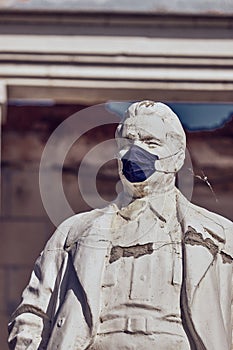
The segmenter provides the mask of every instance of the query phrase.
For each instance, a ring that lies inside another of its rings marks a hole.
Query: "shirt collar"
[[[126,220],[134,220],[144,212],[147,207],[148,203],[148,200],[145,198],[139,198],[141,199],[136,199],[125,207],[123,207],[117,212]]]
[[[126,220],[135,220],[148,208],[157,216],[160,221],[166,222],[172,217],[170,216],[176,215],[176,191],[177,190],[173,189],[165,193],[157,194],[152,197],[145,197],[136,199],[132,202],[118,210],[118,214]]]

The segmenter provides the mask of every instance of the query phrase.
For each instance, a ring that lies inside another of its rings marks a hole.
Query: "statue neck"
[[[120,207],[125,207],[133,203],[138,201],[142,202],[146,201],[148,204],[153,206],[154,210],[165,217],[169,217],[176,212],[176,199],[177,189],[175,186],[175,179],[174,175],[168,174],[159,178],[158,181],[152,181],[134,185],[132,186],[127,183],[124,187],[124,192],[120,198]],[[129,190],[134,191],[132,195]]]
[[[175,176],[172,174],[162,174],[164,175],[159,174],[159,176],[154,178],[151,178],[144,182],[135,184],[132,184],[128,182],[123,183],[125,196],[128,197],[126,196],[133,198],[130,200],[133,200],[141,198],[154,198],[158,196],[165,196],[167,192],[174,191],[175,189]]]
[[[145,197],[149,204],[152,208],[154,212],[160,214],[165,220],[166,218],[166,222],[169,222],[171,218],[175,218],[177,213],[177,189],[174,185],[174,187],[168,190],[158,194],[158,193],[152,196]]]

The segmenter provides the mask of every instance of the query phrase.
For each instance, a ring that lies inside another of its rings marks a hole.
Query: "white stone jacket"
[[[111,224],[115,211],[115,205],[111,205],[103,210],[94,210],[90,212],[76,215],[65,221],[56,231],[48,242],[36,263],[29,284],[24,291],[22,302],[15,312],[9,326],[10,331],[9,342],[10,349],[24,350],[46,349],[51,350],[86,349],[94,338],[99,320],[101,283],[105,260],[109,257],[111,242],[109,234]],[[189,334],[192,349],[203,350],[232,350],[231,340],[232,324],[231,314],[232,290],[233,224],[229,220],[189,203],[178,191],[177,202],[177,210],[184,234],[183,241],[183,275],[182,300],[183,316],[185,320],[185,327]]]

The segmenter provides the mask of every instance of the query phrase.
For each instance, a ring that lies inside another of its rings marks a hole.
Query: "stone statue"
[[[183,350],[228,350],[232,348],[232,328],[231,311],[232,291],[233,225],[229,220],[190,203],[175,187],[175,175],[182,166],[185,155],[185,135],[178,118],[168,106],[150,101],[142,101],[130,106],[123,121],[117,128],[117,139],[119,151],[119,172],[125,192],[118,200],[102,210],[98,209],[76,215],[68,219],[60,225],[37,260],[29,284],[23,292],[22,302],[13,315],[9,326],[10,330],[9,343],[10,349],[110,350],[138,349]]]

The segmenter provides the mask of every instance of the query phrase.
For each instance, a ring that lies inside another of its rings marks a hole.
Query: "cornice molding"
[[[103,29],[106,35],[110,34],[115,35],[123,34],[123,29],[135,35],[145,35],[154,36],[158,30],[165,35],[167,30],[171,36],[172,34],[169,30],[173,29],[173,35],[179,34],[184,36],[192,35],[199,35],[199,31],[205,30],[205,35],[211,36],[215,35],[232,37],[233,19],[232,15],[228,14],[223,15],[216,13],[211,13],[207,15],[197,14],[182,14],[156,13],[154,14],[146,13],[102,12],[80,11],[71,10],[69,11],[60,11],[54,10],[50,11],[14,10],[0,10],[0,32],[9,33],[17,33],[17,29],[30,28],[30,33],[47,32],[55,32],[61,34],[65,32],[76,34],[80,31],[87,34],[91,32],[95,35],[95,30]],[[188,32],[178,32],[185,29]],[[99,35],[101,32],[97,32]]]
[[[213,16],[172,16],[128,14],[60,13],[48,13],[8,12],[4,11],[0,16],[3,21],[0,26],[0,79],[4,80],[8,90],[8,99],[27,98],[45,98],[49,96],[59,102],[76,103],[96,103],[105,99],[135,99],[145,97],[163,96],[162,100],[217,101],[232,101],[233,93],[233,43],[232,18]]]

